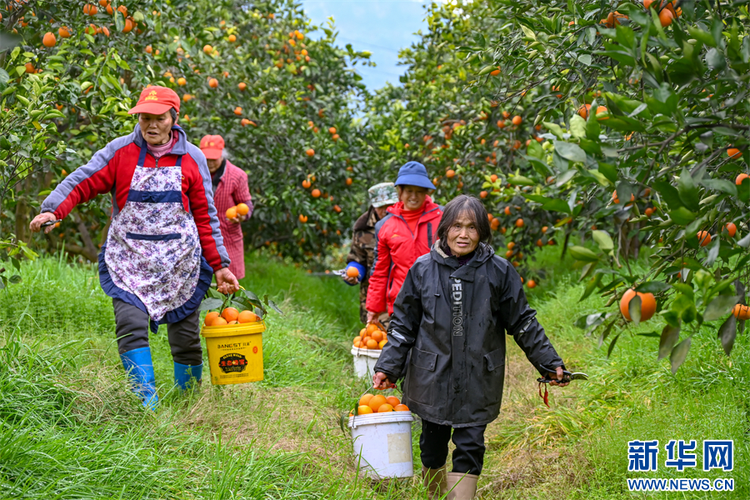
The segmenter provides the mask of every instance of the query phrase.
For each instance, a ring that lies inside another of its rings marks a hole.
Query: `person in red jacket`
[[[201,139],[200,148],[206,157],[209,170],[212,177],[214,200],[218,215],[223,240],[231,261],[229,269],[235,275],[238,280],[245,277],[244,247],[242,228],[241,230],[240,223],[250,218],[254,208],[248,186],[248,176],[246,172],[233,164],[225,157],[225,140],[220,135],[206,135]],[[226,214],[229,209],[245,203],[247,211],[244,215],[238,213],[235,218],[229,219]]]
[[[167,324],[176,384],[184,390],[192,379],[200,381],[202,373],[202,352],[199,335],[199,307],[215,273],[218,291],[231,294],[240,288],[229,268],[230,260],[223,243],[212,193],[211,178],[203,153],[188,141],[185,132],[177,125],[180,97],[170,88],[151,86],[143,90],[136,106],[129,113],[138,115],[138,123],[132,133],[114,140],[98,151],[88,163],[72,172],[42,203],[41,213],[32,220],[30,227],[35,232],[45,227],[48,233],[79,204],[87,202],[99,194],[112,193],[112,221],[99,257],[100,282],[105,293],[113,299],[118,347],[122,362],[136,393],[146,407],[154,409],[158,401],[151,353],[148,340],[149,325],[155,333],[159,324]]]
[[[437,228],[442,216],[442,208],[431,200],[429,195],[435,188],[428,176],[426,169],[421,163],[409,161],[400,168],[395,184],[400,201],[388,209],[386,216],[378,222],[375,228],[376,242],[375,259],[370,281],[367,299],[368,323],[375,322],[382,312],[393,313],[393,305],[408,272],[419,256],[429,253],[436,238]]]

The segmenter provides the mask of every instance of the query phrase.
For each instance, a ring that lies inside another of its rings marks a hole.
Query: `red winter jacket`
[[[386,311],[393,314],[393,305],[409,270],[418,257],[428,253],[437,238],[437,230],[442,214],[442,207],[434,203],[428,195],[425,201],[425,211],[418,221],[416,234],[412,233],[407,223],[401,215],[404,208],[403,202],[398,203],[388,209],[388,214],[375,225],[376,242],[375,258],[367,295],[367,311],[379,313]]]

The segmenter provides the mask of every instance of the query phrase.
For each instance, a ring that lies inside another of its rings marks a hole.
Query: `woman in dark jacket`
[[[462,195],[451,201],[445,208],[438,230],[438,238],[430,253],[419,258],[409,271],[395,303],[386,345],[375,367],[374,386],[382,390],[403,378],[403,401],[423,422],[420,443],[423,477],[432,499],[449,491],[447,499],[473,499],[483,462],[485,427],[499,415],[503,388],[506,350],[504,333],[511,335],[541,375],[562,381],[564,366],[527,302],[519,275],[505,259],[495,255],[489,243],[491,234],[486,211],[477,198]],[[445,474],[445,466],[451,433],[456,448],[453,454],[453,472]]]

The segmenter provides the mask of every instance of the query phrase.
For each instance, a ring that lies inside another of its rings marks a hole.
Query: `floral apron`
[[[125,206],[112,220],[103,254],[106,266],[103,270],[100,255],[100,275],[104,289],[109,295],[145,309],[152,321],[152,330],[159,322],[164,323],[165,315],[188,304],[197,306],[205,290],[205,268],[207,264],[203,258],[197,228],[192,215],[185,210],[182,199],[182,155],[178,158],[175,166],[159,167],[157,159],[155,168],[144,168],[147,149],[145,143],[141,149]],[[193,311],[195,307],[189,307],[190,311],[182,311],[180,319]],[[202,290],[196,290],[200,280]]]

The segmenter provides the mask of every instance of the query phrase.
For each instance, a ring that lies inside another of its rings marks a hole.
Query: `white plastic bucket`
[[[352,347],[351,352],[353,359],[355,375],[359,378],[371,378],[374,374],[374,369],[382,350],[361,349],[356,347]]]
[[[351,429],[355,459],[361,472],[370,477],[376,479],[389,477],[394,478],[413,477],[413,462],[411,426],[413,419],[411,412],[404,411],[379,414],[372,414],[350,417],[348,425]]]

